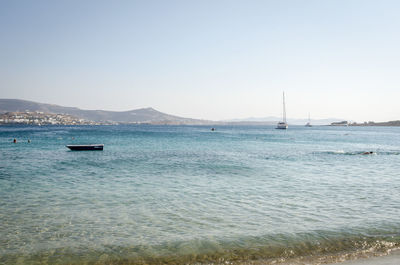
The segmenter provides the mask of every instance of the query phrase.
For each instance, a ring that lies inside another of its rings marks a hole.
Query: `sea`
[[[107,126],[8,126],[0,126],[0,264],[319,264],[369,256],[383,255],[400,248],[400,127],[372,127],[290,126],[288,130],[277,130],[272,126],[216,126],[214,131],[208,126],[113,125]],[[104,151],[69,151],[66,144],[104,144]]]

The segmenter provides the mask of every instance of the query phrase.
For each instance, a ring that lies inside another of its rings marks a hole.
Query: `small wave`
[[[359,155],[400,155],[400,151],[373,151],[369,150],[363,151],[348,151],[340,150],[336,150],[334,151],[329,151],[319,152],[319,154],[338,155],[346,155],[350,156]]]
[[[327,235],[319,236],[304,234],[291,237],[280,235],[269,237],[244,238],[232,241],[196,240],[177,242],[171,242],[159,245],[145,245],[127,246],[105,245],[100,249],[84,249],[62,248],[47,250],[29,255],[21,255],[17,253],[0,256],[0,263],[10,264],[21,263],[28,264],[59,263],[62,256],[66,263],[81,264],[190,264],[239,264],[310,264],[332,263],[368,257],[387,255],[392,251],[400,248],[399,238],[395,236],[386,237],[340,236]]]
[[[384,151],[380,152],[377,152],[377,154],[382,155],[400,155],[400,151]]]
[[[343,150],[339,150],[335,151],[328,151],[322,153],[331,154],[345,154],[347,153]]]
[[[338,150],[336,151],[329,151],[321,152],[322,154],[335,155],[361,155],[365,153],[366,154],[371,154],[368,152],[372,152],[372,154],[375,152],[371,151],[350,151]]]

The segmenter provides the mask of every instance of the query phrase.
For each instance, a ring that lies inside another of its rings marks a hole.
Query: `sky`
[[[282,92],[285,91],[287,116],[291,118],[321,118],[341,118],[359,122],[396,120],[400,118],[400,0],[274,0],[241,0],[200,0],[92,1],[88,0],[42,1],[12,1],[0,0],[0,98],[15,98],[87,109],[99,109],[120,111],[148,107],[167,113],[184,117],[217,120],[252,117],[280,116],[282,112]]]

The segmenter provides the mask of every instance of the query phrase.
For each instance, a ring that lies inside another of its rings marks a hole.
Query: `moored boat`
[[[285,99],[285,95],[283,91],[283,106],[282,121],[280,121],[277,125],[276,129],[285,129],[285,131],[288,127],[288,125],[286,121],[286,116]]]
[[[277,125],[276,129],[287,129],[288,128],[288,124],[285,122],[279,122]]]
[[[305,126],[308,127],[312,127],[310,119],[310,113],[308,116],[308,121]]]
[[[91,144],[89,145],[67,145],[65,146],[71,150],[76,151],[99,151],[103,150],[104,144]]]

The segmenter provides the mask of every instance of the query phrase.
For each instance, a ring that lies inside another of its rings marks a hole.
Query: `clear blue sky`
[[[216,120],[221,119],[274,116],[280,116],[282,91],[286,92],[288,117],[295,118],[307,117],[309,112],[313,118],[337,117],[359,121],[370,120],[380,121],[400,119],[400,1],[369,0],[261,1],[163,1],[0,1],[0,98],[17,98],[89,109],[126,110],[144,107],[152,107],[164,112],[181,116]]]

